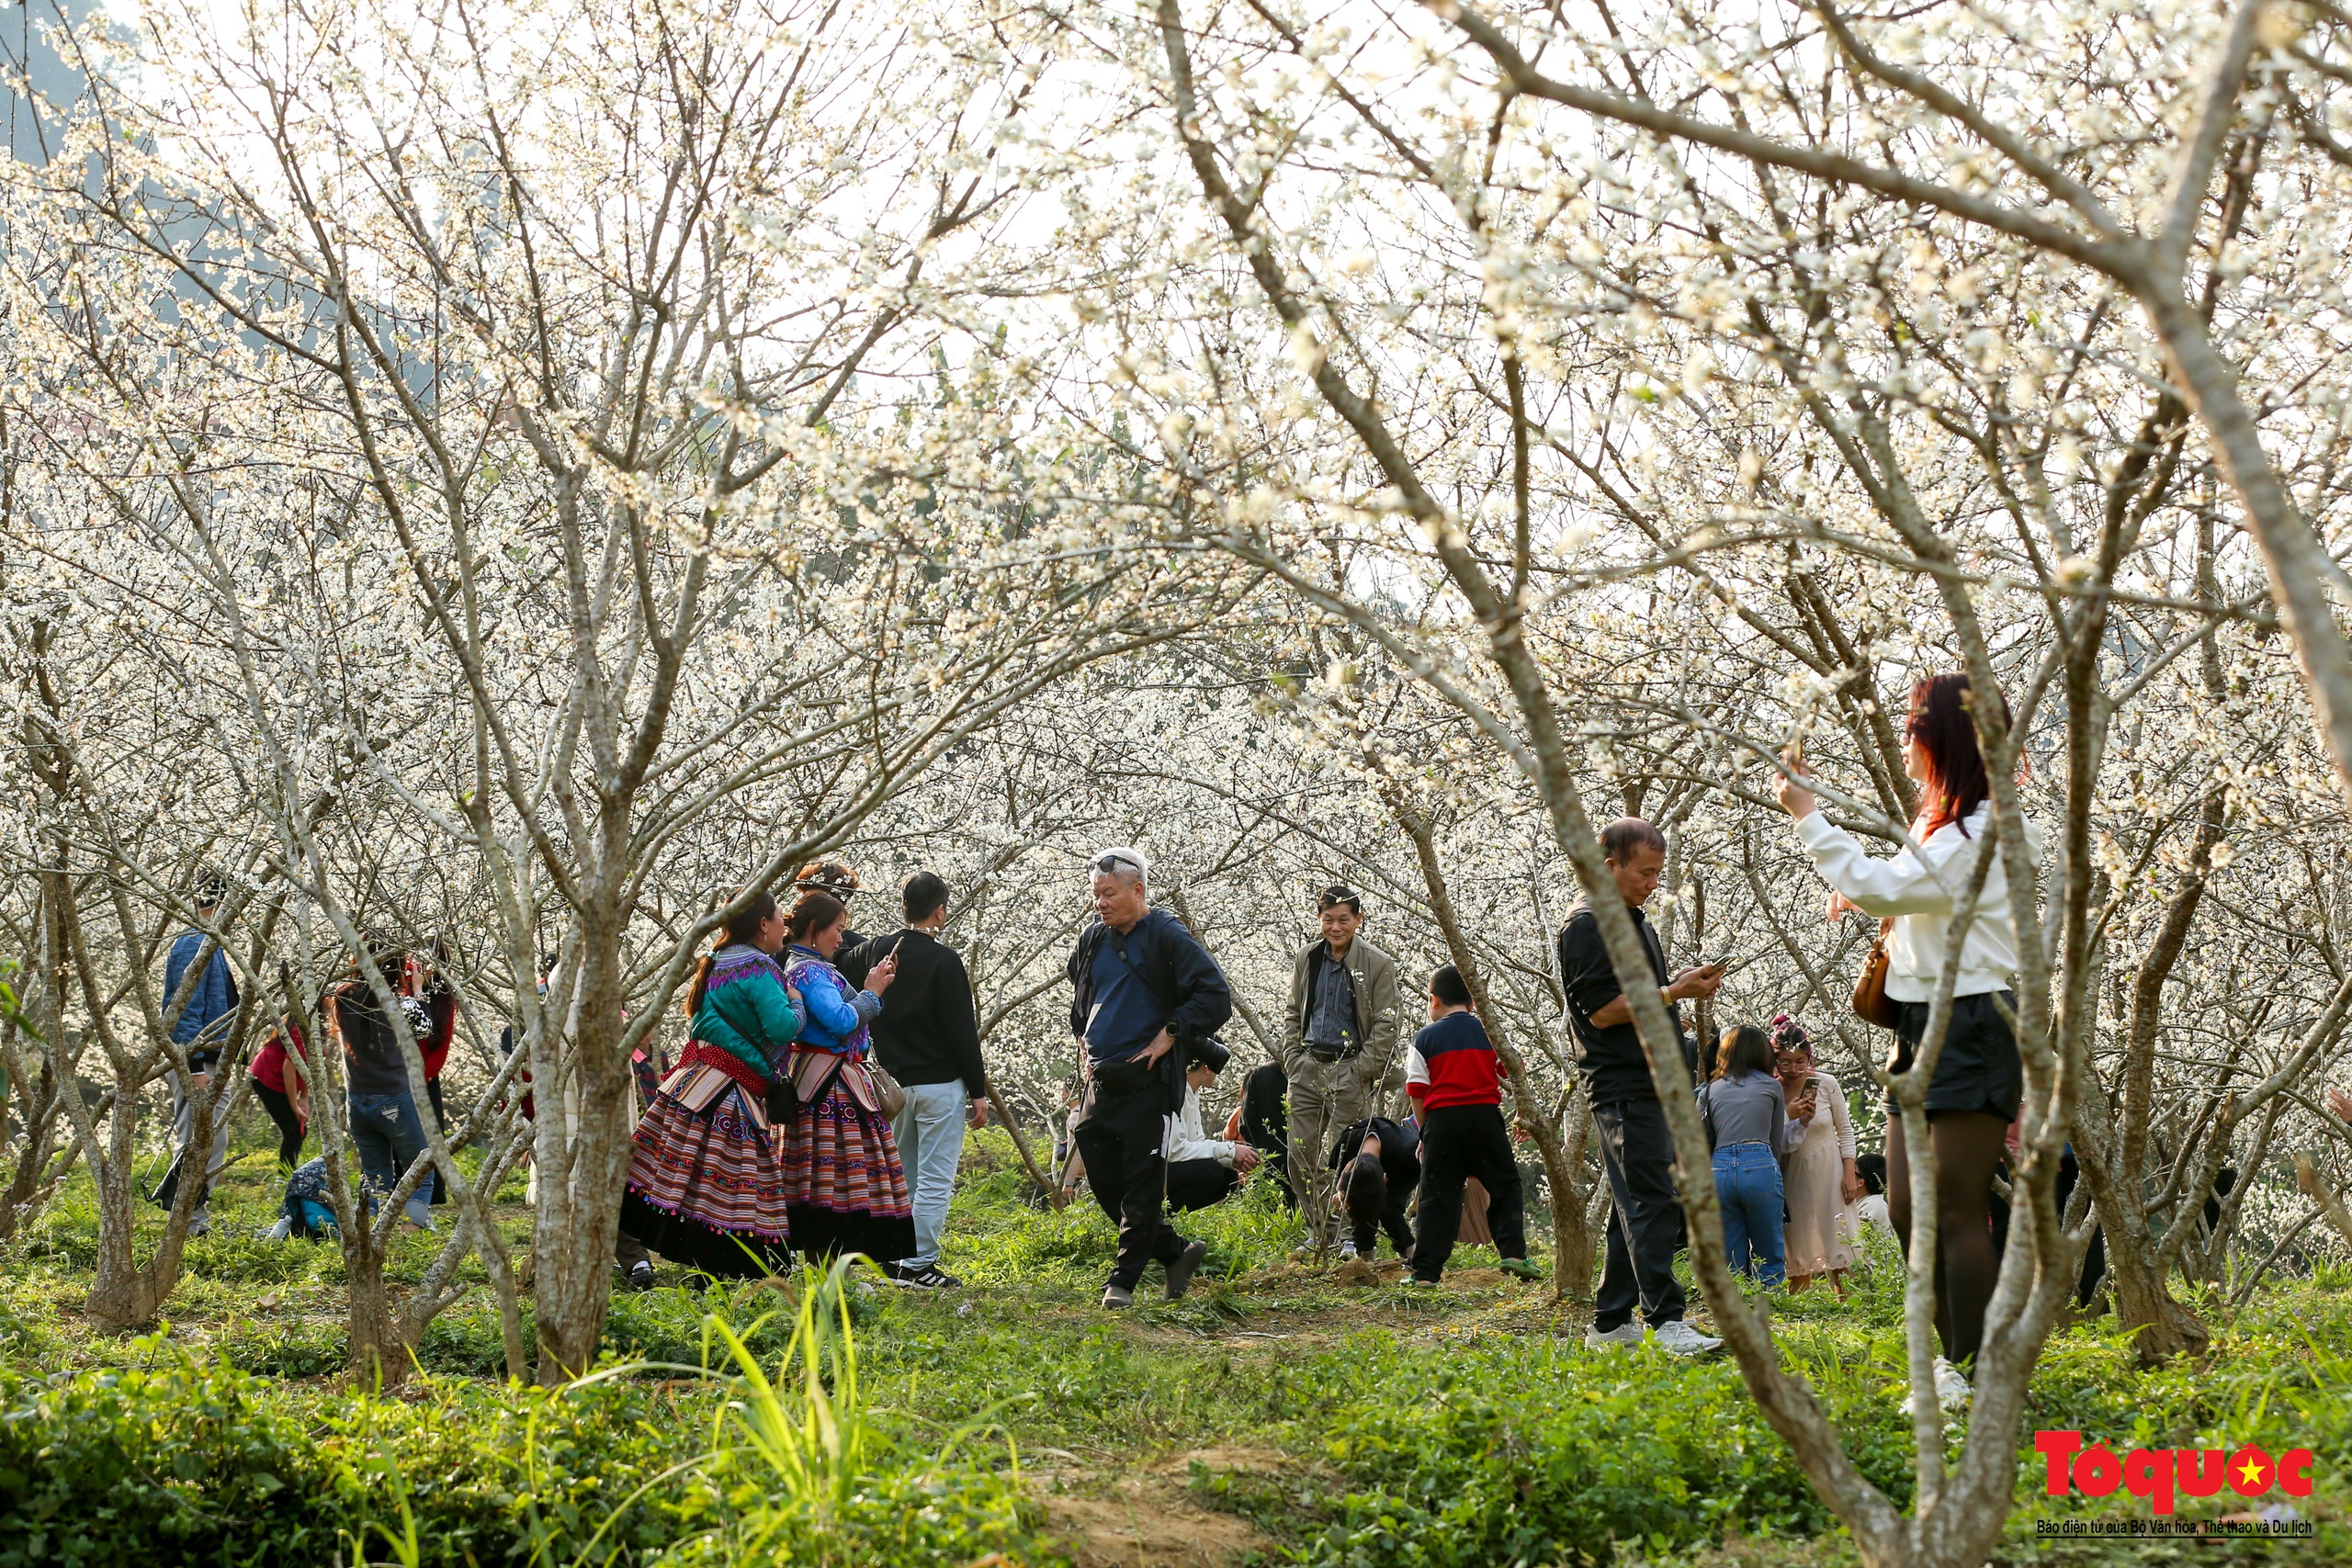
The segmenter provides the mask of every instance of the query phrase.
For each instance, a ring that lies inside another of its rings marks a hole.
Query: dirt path
[[[1109,1478],[1095,1471],[1065,1468],[1037,1472],[1033,1485],[1056,1531],[1080,1568],[1225,1568],[1276,1544],[1253,1524],[1235,1515],[1207,1508],[1194,1496],[1190,1483],[1196,1465],[1210,1474],[1238,1473],[1262,1478],[1297,1469],[1296,1461],[1272,1450],[1218,1447],[1187,1451]]]

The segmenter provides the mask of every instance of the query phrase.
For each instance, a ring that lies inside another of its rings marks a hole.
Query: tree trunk
[[[608,1304],[620,1201],[632,1145],[628,1118],[630,1078],[619,1044],[625,1030],[618,930],[592,930],[583,918],[579,1026],[571,1036],[568,1071],[537,1092],[543,1116],[560,1115],[567,1123],[558,1161],[541,1166],[534,1230],[535,1313],[540,1383],[550,1386],[575,1379],[592,1369],[600,1347]]]
[[[370,1224],[362,1209],[345,1220],[339,1216],[338,1229],[343,1237],[346,1279],[348,1345],[347,1368],[354,1385],[362,1390],[384,1392],[404,1385],[412,1364],[397,1326],[383,1272],[385,1252],[375,1245]]]
[[[1577,1083],[1571,1097],[1565,1123],[1570,1134],[1561,1145],[1560,1167],[1570,1179],[1564,1195],[1558,1191],[1558,1177],[1546,1176],[1556,1187],[1553,1205],[1555,1230],[1555,1262],[1558,1295],[1588,1302],[1593,1293],[1593,1240],[1583,1197],[1573,1179],[1581,1170],[1592,1119],[1582,1084]]]
[[[145,1275],[136,1266],[133,1245],[135,1196],[130,1179],[130,1141],[124,1134],[124,1111],[117,1109],[109,1158],[90,1161],[98,1213],[96,1264],[85,1304],[85,1314],[98,1331],[116,1335],[151,1322],[157,1303]]]
[[[2211,1333],[2201,1320],[2175,1299],[2167,1287],[2166,1271],[2149,1267],[2141,1249],[2145,1244],[2118,1246],[2116,1236],[2110,1232],[2108,1240],[2109,1274],[2119,1325],[2132,1330],[2134,1350],[2143,1366],[2153,1367],[2178,1354],[2202,1354],[2210,1346]]]
[[[1008,1099],[998,1092],[991,1083],[989,1098],[1003,1123],[1027,1174],[1053,1209],[1058,1212],[1066,1205],[1057,1183],[1043,1173],[1031,1153]]]
[[[2308,1154],[2298,1154],[2295,1160],[2298,1183],[2303,1191],[2319,1204],[2321,1212],[2347,1246],[2352,1246],[2352,1212],[2320,1173]]]
[[[58,1078],[47,1060],[15,1051],[6,1066],[8,1087],[19,1090],[14,1100],[16,1116],[27,1137],[5,1190],[0,1190],[0,1243],[11,1238],[33,1209],[46,1199],[70,1168],[73,1156],[70,1145],[62,1159],[57,1157],[54,1134],[61,1092]],[[25,1070],[34,1059],[40,1062],[37,1075]],[[6,1137],[5,1122],[0,1120],[0,1137]]]
[[[127,1083],[119,1087],[110,1120],[108,1157],[90,1162],[99,1206],[98,1256],[84,1311],[101,1332],[120,1333],[149,1325],[177,1283],[188,1226],[205,1190],[204,1169],[209,1145],[201,1134],[189,1148],[187,1158],[195,1162],[192,1172],[186,1166],[155,1255],[143,1269],[136,1261],[135,1218],[140,1197],[133,1179],[139,1096]],[[193,1108],[198,1128],[208,1128],[214,1096],[199,1094]]]

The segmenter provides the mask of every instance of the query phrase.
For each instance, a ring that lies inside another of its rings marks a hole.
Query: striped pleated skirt
[[[901,1159],[869,1074],[862,1063],[845,1064],[820,1101],[808,1102],[840,1059],[820,1052],[795,1052],[790,1069],[803,1100],[798,1115],[782,1133],[782,1163],[790,1235],[799,1251],[816,1258],[859,1252],[881,1263],[906,1258],[916,1250],[910,1199]]]
[[[789,1269],[792,1253],[782,1140],[757,1100],[718,1069],[704,1065],[682,1066],[664,1082],[638,1125],[623,1201],[620,1228],[663,1258],[720,1277],[754,1278]]]

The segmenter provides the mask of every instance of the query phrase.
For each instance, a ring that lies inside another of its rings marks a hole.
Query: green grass
[[[1582,1349],[1583,1314],[1515,1281],[1464,1284],[1435,1296],[1343,1286],[1287,1261],[1300,1229],[1264,1186],[1182,1226],[1211,1244],[1211,1263],[1190,1297],[1110,1317],[1095,1306],[1114,1237],[1091,1204],[1057,1214],[1034,1204],[1006,1141],[991,1133],[971,1145],[944,1261],[969,1288],[920,1298],[850,1285],[862,1455],[820,1487],[787,1484],[744,1449],[743,1410],[797,1421],[811,1331],[774,1291],[749,1284],[697,1299],[674,1287],[616,1296],[606,1378],[562,1393],[505,1388],[495,1311],[479,1292],[436,1323],[419,1357],[425,1375],[397,1399],[359,1397],[342,1386],[341,1263],[333,1248],[254,1241],[276,1210],[276,1174],[250,1152],[231,1171],[158,1332],[130,1339],[94,1335],[80,1321],[96,1217],[78,1184],[0,1257],[0,1564],[355,1560],[443,1562],[893,1563],[1056,1562],[1091,1496],[1180,1537],[1224,1519],[1265,1561],[1372,1568],[1623,1561],[1791,1564],[1850,1559],[1849,1547],[1724,1363]],[[2144,1517],[2137,1499],[2042,1499],[2038,1461],[2023,1466],[2001,1562],[2070,1563],[2352,1561],[2343,1463],[2352,1450],[2352,1280],[2335,1275],[2261,1290],[2243,1314],[2213,1311],[2214,1353],[2147,1374],[2097,1321],[2053,1339],[2032,1391],[2029,1426],[2075,1427],[2113,1445],[2301,1444],[2317,1450],[2316,1541],[2210,1547],[2036,1540],[2034,1520]],[[1773,1299],[1784,1354],[1835,1413],[1863,1471],[1900,1499],[1909,1488],[1909,1432],[1901,1413],[1899,1275],[1885,1258],[1842,1303],[1826,1292]],[[766,1407],[707,1320],[716,1311],[778,1390]],[[413,1280],[432,1255],[426,1237],[403,1241],[392,1273]],[[527,1236],[519,1181],[500,1194],[510,1235]],[[629,1370],[629,1361],[712,1366],[709,1379]],[[1492,1269],[1492,1249],[1466,1248],[1456,1269]]]

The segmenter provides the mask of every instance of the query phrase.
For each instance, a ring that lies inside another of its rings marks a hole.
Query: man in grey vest
[[[1396,966],[1391,958],[1361,936],[1362,901],[1350,888],[1336,886],[1325,889],[1317,900],[1322,939],[1305,949],[1295,964],[1282,1037],[1289,1100],[1290,1179],[1309,1224],[1309,1237],[1333,1238],[1340,1230],[1331,1202],[1332,1179],[1327,1168],[1328,1144],[1339,1130],[1371,1114],[1382,1088],[1402,1085],[1403,1067],[1396,1050],[1399,1003]],[[1351,1242],[1340,1240],[1343,1256],[1351,1250]]]

